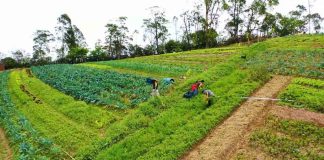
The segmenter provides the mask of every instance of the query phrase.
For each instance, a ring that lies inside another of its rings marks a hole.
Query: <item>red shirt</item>
[[[193,91],[197,89],[198,87],[198,85],[196,83],[191,86],[191,91]]]

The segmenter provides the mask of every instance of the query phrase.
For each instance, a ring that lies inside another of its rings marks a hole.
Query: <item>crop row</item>
[[[237,61],[226,64],[220,64],[208,71],[185,82],[176,88],[174,92],[168,96],[150,101],[139,106],[138,110],[127,116],[121,121],[115,124],[107,130],[107,135],[105,141],[98,142],[96,146],[86,149],[85,155],[81,155],[87,159],[120,159],[176,159],[207,133],[212,128],[230,114],[233,110],[241,101],[240,96],[245,96],[252,92],[259,85],[261,81],[253,81],[247,72],[236,68]],[[205,87],[212,90],[218,95],[222,95],[222,98],[216,100],[215,104],[211,107],[207,109],[202,95],[188,101],[181,96],[186,92],[191,83],[198,79],[203,79],[206,81]]]
[[[127,61],[109,61],[105,62],[98,62],[94,64],[98,64],[107,65],[115,68],[126,69],[131,69],[137,71],[144,71],[148,73],[155,73],[162,74],[168,76],[174,76],[185,75],[187,72],[193,70],[191,71],[198,72],[202,70],[198,68],[189,67],[185,65],[181,65],[181,66],[169,64],[170,65],[162,64],[158,64],[154,63],[154,61],[149,63],[145,62]]]
[[[324,70],[324,51],[320,50],[305,51],[293,50],[287,50],[285,51],[267,51],[262,54],[258,54],[256,57],[249,59],[246,63],[247,66],[255,65],[256,66],[265,66],[269,72],[276,74],[290,75],[301,76],[312,78],[316,78],[323,79],[324,77],[323,68]]]
[[[314,80],[304,81],[306,80],[300,81],[300,79],[298,79],[293,81],[293,83],[288,86],[279,96],[283,100],[282,104],[294,107],[301,108],[305,108],[309,109],[313,111],[324,113],[324,90],[320,88],[310,86],[318,86],[318,84],[313,85]],[[314,82],[322,82],[324,81],[318,80]],[[306,87],[305,83],[307,83]],[[299,85],[302,84],[304,85]]]
[[[150,90],[151,86],[147,85],[145,78],[140,76],[129,74],[125,74],[107,70],[101,70],[89,67],[78,66],[72,65],[47,65],[49,66],[37,67],[33,67],[32,70],[35,75],[39,78],[53,87],[61,91],[78,99],[91,103],[112,106],[119,108],[126,108],[130,106],[135,106],[144,101],[148,99],[150,95]],[[165,89],[167,85],[161,84],[161,90]]]
[[[320,153],[323,147],[324,129],[315,125],[308,123],[299,121],[289,120],[283,120],[276,117],[271,117],[267,119],[266,126],[258,130],[253,133],[250,139],[250,143],[253,148],[254,149],[258,148],[272,157],[269,159],[323,159],[323,155]],[[253,158],[252,156],[247,158]]]
[[[65,105],[59,102],[66,102],[65,98],[56,97],[58,95],[51,92],[45,86],[44,90],[47,91],[47,96],[40,96],[36,98],[43,100],[41,104],[33,101],[34,98],[25,93],[19,86],[24,85],[26,90],[36,96],[38,96],[38,92],[34,90],[37,86],[33,86],[32,83],[29,83],[30,79],[26,78],[27,75],[18,70],[19,71],[12,71],[10,75],[8,84],[10,96],[12,97],[12,102],[16,105],[18,110],[25,116],[39,133],[51,139],[55,145],[60,147],[63,152],[72,155],[80,148],[89,144],[100,136],[93,127],[85,126],[94,123],[90,117],[94,115],[93,110],[97,109],[89,110],[89,115],[85,115],[85,106],[80,103],[80,107],[76,104],[75,106],[68,103]],[[106,115],[98,118],[107,119]],[[55,97],[53,99],[45,98],[49,96]],[[100,116],[100,111],[95,115]],[[83,116],[78,118],[76,115]],[[89,122],[85,122],[85,120],[89,120]],[[66,159],[67,154],[64,154]],[[44,88],[37,88],[40,90]],[[42,87],[42,84],[38,85]],[[53,100],[53,102],[52,102],[48,100]]]
[[[297,84],[307,86],[316,88],[320,89],[324,89],[324,82],[323,80],[319,80],[306,78],[295,78],[292,82],[293,84]]]
[[[21,113],[17,109],[14,103],[12,103],[10,95],[8,90],[8,86],[9,72],[0,73],[0,91],[1,89],[0,96],[0,125],[4,127],[7,135],[10,139],[11,144],[13,147],[15,158],[24,160],[31,159],[49,159],[47,158],[57,159],[61,156],[61,152],[59,148],[55,147],[52,141],[48,139],[41,136],[33,127],[27,118]]]

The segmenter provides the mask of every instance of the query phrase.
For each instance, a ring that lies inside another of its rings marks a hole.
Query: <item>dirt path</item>
[[[284,119],[296,120],[305,121],[309,122],[314,123],[322,127],[324,127],[324,114],[312,112],[302,109],[296,109],[287,107],[279,106],[275,106],[275,105],[270,107],[270,114],[272,114]]]
[[[193,148],[190,152],[185,155],[182,159],[187,160],[206,160],[229,159],[239,148],[240,144],[244,138],[246,134],[250,132],[254,127],[262,124],[258,124],[261,120],[267,113],[266,107],[272,105],[270,101],[248,100],[242,104],[232,115],[219,126],[214,129],[208,136]],[[275,98],[280,91],[290,83],[292,77],[279,76],[275,76],[266,84],[251,96],[256,97],[264,97]]]
[[[11,160],[12,158],[12,152],[9,146],[9,143],[6,138],[4,132],[2,128],[0,128],[0,159],[7,160]]]

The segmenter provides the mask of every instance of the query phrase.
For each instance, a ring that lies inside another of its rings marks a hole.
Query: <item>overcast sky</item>
[[[128,26],[130,31],[141,30],[143,19],[148,17],[149,11],[146,9],[152,6],[159,6],[165,9],[168,19],[172,22],[172,16],[178,16],[184,11],[192,8],[194,4],[201,0],[0,0],[0,52],[7,53],[16,49],[22,49],[28,52],[32,52],[33,38],[33,33],[38,29],[49,30],[54,34],[54,28],[57,24],[57,19],[61,14],[66,13],[71,17],[72,23],[78,26],[83,33],[90,48],[93,48],[95,42],[99,39],[104,39],[105,24],[114,19],[121,16],[128,16]],[[273,10],[285,14],[295,8],[297,4],[307,4],[307,0],[280,0],[280,5]],[[313,8],[314,12],[317,12],[324,16],[324,0],[315,0]],[[142,43],[143,35],[141,33],[137,35],[135,43]],[[174,33],[173,25],[169,23],[170,32]]]

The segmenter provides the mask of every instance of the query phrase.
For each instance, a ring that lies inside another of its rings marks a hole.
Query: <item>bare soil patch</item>
[[[279,106],[278,106],[275,105],[270,107],[270,114],[272,114],[281,118],[285,119],[296,120],[305,121],[309,122],[314,123],[322,127],[324,127],[324,114],[318,113],[313,112],[302,109],[296,109],[287,107]]]
[[[2,128],[0,128],[0,159],[3,158],[5,160],[11,160],[13,156],[13,154],[9,145],[9,143],[5,136],[4,132]]]

